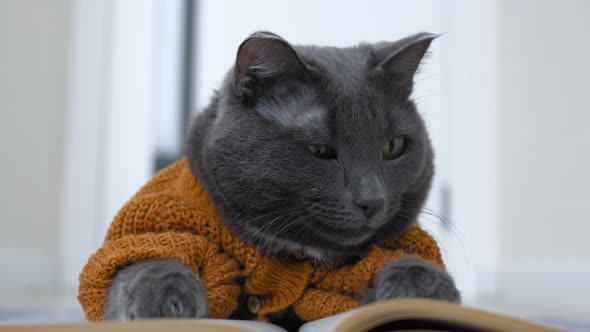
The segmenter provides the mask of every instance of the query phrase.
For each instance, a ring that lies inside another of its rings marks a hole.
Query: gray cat
[[[411,99],[414,75],[430,44],[438,36],[427,33],[420,33],[395,42],[385,42],[346,48],[306,46],[292,46],[277,35],[267,32],[258,32],[246,39],[238,49],[236,62],[219,91],[205,111],[199,114],[189,135],[186,152],[192,172],[202,181],[213,202],[224,216],[226,223],[246,241],[257,243],[259,249],[270,255],[282,252],[301,252],[322,262],[336,263],[354,259],[363,248],[401,233],[413,224],[428,194],[433,174],[433,152],[424,124]],[[117,272],[109,292],[105,313],[106,319],[135,319],[155,317],[205,317],[207,312],[205,290],[197,275],[175,260],[151,260],[132,264]],[[417,258],[408,258],[391,262],[380,274],[373,290],[368,290],[365,302],[404,297],[426,297],[458,302],[460,296],[450,275],[442,269]]]

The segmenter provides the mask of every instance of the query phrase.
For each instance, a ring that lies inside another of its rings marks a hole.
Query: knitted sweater
[[[443,266],[438,246],[431,236],[415,226],[402,235],[379,245],[371,245],[363,257],[354,263],[333,267],[317,265],[311,260],[264,256],[253,244],[245,243],[224,224],[220,214],[211,203],[202,185],[189,169],[187,159],[182,159],[160,172],[143,187],[119,212],[112,223],[102,247],[90,257],[80,276],[79,298],[89,322],[102,320],[109,286],[117,269],[127,264],[148,259],[162,259],[175,258],[199,275],[206,289],[209,312],[208,316],[212,318],[229,318],[232,313],[238,311],[244,296],[257,296],[259,308],[254,319],[265,321],[290,309],[301,319],[305,321],[317,319],[343,312],[359,306],[357,298],[362,290],[371,286],[376,275],[388,262],[406,255],[416,255]]]

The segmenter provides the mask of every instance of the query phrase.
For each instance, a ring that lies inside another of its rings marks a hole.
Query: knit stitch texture
[[[299,260],[287,257],[272,257],[263,255],[253,244],[245,243],[224,224],[222,217],[209,199],[203,186],[189,169],[187,159],[183,158],[160,172],[141,189],[119,212],[111,225],[102,247],[90,257],[81,274],[78,298],[89,321],[99,321],[103,319],[107,293],[117,269],[134,262],[150,259],[162,259],[175,258],[199,275],[206,289],[210,318],[228,318],[238,308],[240,295],[254,295],[262,298],[262,306],[256,318],[262,321],[269,321],[269,315],[283,313],[290,307],[301,320],[313,320],[340,313],[359,306],[358,297],[365,288],[372,286],[376,276],[388,262],[409,255],[416,255],[443,267],[443,263],[436,241],[427,233],[415,225],[402,235],[379,245],[370,245],[365,256],[352,264],[336,266],[317,265],[311,260]]]

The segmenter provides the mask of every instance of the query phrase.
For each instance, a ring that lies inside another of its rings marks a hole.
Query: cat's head
[[[305,46],[294,46],[271,32],[258,32],[249,37],[239,46],[235,65],[208,109],[198,116],[189,136],[187,151],[191,168],[204,184],[214,203],[221,211],[229,225],[245,240],[258,244],[262,250],[303,250],[314,257],[327,259],[354,252],[369,244],[399,233],[413,223],[428,193],[433,174],[433,152],[423,121],[410,98],[413,87],[413,77],[435,34],[421,33],[393,42],[366,44],[348,48]]]

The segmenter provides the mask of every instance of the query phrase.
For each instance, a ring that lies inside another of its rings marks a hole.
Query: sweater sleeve
[[[89,321],[98,321],[103,319],[107,295],[113,277],[117,269],[131,263],[148,259],[164,259],[175,258],[199,275],[206,288],[209,308],[209,318],[227,318],[236,308],[240,289],[235,280],[241,276],[237,263],[219,251],[219,247],[201,236],[178,232],[165,232],[163,233],[148,233],[140,235],[125,236],[119,239],[108,241],[94,254],[90,258],[80,276],[79,294],[78,298],[84,310]]]
[[[155,193],[140,193],[123,206],[114,219],[107,233],[105,241],[115,240],[125,236],[143,234],[151,232],[159,233],[172,231],[179,232],[188,232],[196,234],[201,234],[199,231],[199,218],[192,207],[191,209],[187,203],[178,197],[174,192],[163,191]]]
[[[187,204],[172,192],[162,191],[159,192],[140,192],[123,207],[115,218],[108,232],[103,246],[91,257],[81,273],[78,298],[83,307],[88,320],[95,321],[102,320],[108,291],[114,275],[118,269],[131,263],[148,259],[164,259],[175,258],[199,275],[206,289],[210,318],[227,318],[236,308],[240,290],[236,280],[242,275],[237,262],[223,253],[219,246],[199,234],[199,218]]]

